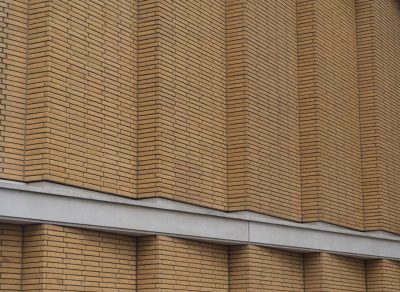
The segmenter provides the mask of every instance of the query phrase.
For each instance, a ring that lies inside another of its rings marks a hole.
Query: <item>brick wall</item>
[[[301,157],[303,202],[303,220],[307,222],[312,221],[324,221],[359,229],[363,229],[363,217],[361,183],[361,165],[358,100],[357,85],[357,65],[355,15],[355,5],[353,0],[339,1],[307,1],[299,0],[297,4],[298,20],[299,91],[300,117]]]
[[[367,262],[367,282],[368,292],[394,292],[399,290],[400,284],[400,262],[398,262],[387,260],[371,260]]]
[[[277,2],[271,1],[228,1],[227,12],[227,117],[229,181],[229,208],[233,211],[245,209],[300,221],[301,217],[299,136],[296,37],[296,1]]]
[[[26,181],[48,180],[128,196],[135,196],[136,165],[136,71],[135,67],[136,41],[135,31],[136,21],[136,7],[133,1],[102,1],[94,3],[90,1],[43,1],[32,2],[29,8],[29,50],[27,112]]]
[[[400,286],[400,262],[388,260],[365,260],[323,253],[308,253],[304,254],[258,246],[245,245],[235,246],[228,246],[164,236],[154,236],[136,237],[51,225],[34,225],[24,226],[0,224],[0,291],[121,291],[236,291],[252,291],[323,292],[327,291],[356,292],[395,292]]]
[[[304,291],[303,278],[303,256],[297,253],[256,246],[235,246],[230,248],[230,291],[246,291],[250,292],[261,291],[272,291],[276,292],[281,291],[291,292],[298,291]]]
[[[0,2],[0,36],[1,40],[0,49],[0,152],[0,177],[4,179],[23,180],[24,160],[25,126],[26,61],[27,39],[27,0],[4,0]]]
[[[0,291],[10,292],[15,291],[21,291],[21,277],[22,255],[22,227],[17,225],[0,224]]]
[[[400,207],[400,156],[397,146],[400,142],[400,104],[397,97],[400,93],[399,29],[400,23],[399,2],[395,0],[347,0],[343,1],[315,0],[278,1],[232,0],[227,1],[117,0],[107,1],[71,0],[50,1],[2,0],[0,4],[0,90],[0,178],[29,182],[46,180],[134,198],[162,197],[226,211],[249,210],[297,221],[322,221],[357,229],[382,230],[399,233]]]
[[[139,291],[211,291],[215,292],[228,291],[228,248],[224,246],[207,243],[172,238],[163,236],[151,236],[138,239],[138,266],[137,287]]]
[[[136,254],[135,239],[126,236],[48,225],[36,225],[25,228],[23,254],[24,259],[22,287],[23,291],[119,291],[134,291],[136,282],[135,261]]]
[[[350,258],[337,255],[334,255],[323,253],[304,254],[304,280],[305,290],[308,292],[329,292],[333,291],[348,292],[359,292],[366,291],[365,274],[365,264],[363,260]]]
[[[226,106],[225,87],[225,25],[224,21],[225,1],[220,0],[194,1],[148,1],[140,1],[139,8],[138,46],[139,50],[139,100],[139,144],[138,193],[140,197],[151,197],[158,196],[215,208],[225,210],[227,205],[226,190],[227,186],[225,110]]]
[[[400,92],[400,86],[398,81],[400,77],[400,62],[398,56],[400,48],[400,39],[396,36],[400,35],[400,5],[398,1],[392,0],[383,1],[363,0],[357,0],[357,14],[359,78],[361,138],[363,154],[363,189],[365,201],[365,224],[367,230],[384,230],[399,233],[400,208],[398,202],[400,198],[400,157],[397,146],[400,142],[399,118],[400,110],[400,103],[398,99]]]

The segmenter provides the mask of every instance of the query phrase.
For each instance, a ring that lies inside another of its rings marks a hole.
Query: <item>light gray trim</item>
[[[23,224],[39,222],[63,225],[136,235],[159,234],[227,244],[251,244],[281,248],[302,252],[317,251],[334,253],[366,258],[386,258],[400,261],[400,236],[384,232],[360,232],[345,228],[323,223],[298,223],[247,211],[235,212],[228,213],[163,199],[152,199],[134,200],[97,192],[46,182],[28,184],[8,181],[0,181],[0,220]]]

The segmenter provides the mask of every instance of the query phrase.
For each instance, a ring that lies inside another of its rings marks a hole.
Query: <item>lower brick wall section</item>
[[[245,292],[268,291],[280,292],[282,291],[289,292],[304,291],[303,276],[303,256],[297,253],[256,246],[236,246],[231,248],[230,253],[230,291],[236,292],[247,291]]]
[[[371,260],[367,262],[367,284],[368,292],[398,292],[400,289],[400,262],[398,262],[387,260]]]
[[[138,291],[210,291],[217,292],[228,291],[228,247],[224,246],[207,243],[173,238],[162,236],[151,236],[138,239]]]
[[[166,291],[253,292],[269,291],[276,292],[400,292],[400,262],[385,260],[364,260],[323,253],[303,254],[253,245],[226,246],[203,242],[160,236],[135,237],[49,225],[33,225],[24,227],[15,225],[0,224],[0,291],[15,292],[81,291],[104,292]]]
[[[24,258],[23,271],[23,291],[116,291],[135,291],[135,254],[136,250],[134,238],[126,236],[48,225],[38,225],[25,228],[23,253]]]
[[[314,253],[304,255],[304,273],[305,291],[310,292],[361,292],[366,291],[365,274],[365,263],[363,260],[334,255],[323,253]]]
[[[9,292],[14,291],[20,291],[21,274],[22,254],[22,226],[0,224],[0,291],[5,291]]]

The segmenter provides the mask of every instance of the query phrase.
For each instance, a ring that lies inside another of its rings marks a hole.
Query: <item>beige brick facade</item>
[[[287,292],[304,291],[303,270],[303,256],[297,253],[256,246],[237,246],[230,249],[230,291],[238,292],[241,291],[251,292],[262,291]]]
[[[250,245],[229,246],[163,236],[150,236],[138,237],[44,224],[23,226],[3,224],[0,227],[0,291],[120,291],[184,291],[253,292],[257,291],[308,292],[340,291],[345,292],[395,292],[400,286],[400,262],[386,260],[365,260],[324,253],[307,253],[303,254],[290,251]]]
[[[52,186],[77,199],[83,193],[94,202],[94,196],[140,209],[141,199],[161,198],[206,208],[201,209],[186,205],[184,212],[203,212],[220,221],[251,217],[247,227],[250,235],[250,221],[267,221],[297,229],[296,222],[322,232],[359,230],[377,236],[400,236],[400,0],[289,0],[285,1],[229,0],[0,0],[0,178],[4,184],[14,184],[10,193],[20,188]],[[26,217],[24,226],[0,224],[0,291],[350,291],[400,291],[400,270],[398,262],[381,259],[366,260],[325,253],[300,253],[244,244],[257,244],[248,239],[232,246],[164,236],[138,229],[145,238],[44,224],[29,225],[33,222],[52,222],[74,226],[79,223]],[[168,205],[168,211],[183,206],[170,201],[150,199],[145,202]],[[0,213],[0,222],[11,220]],[[91,222],[100,231],[107,227]],[[158,234],[182,234],[160,230]],[[132,227],[124,224],[117,232]],[[199,240],[190,233],[182,235]],[[240,212],[227,215],[222,212]]]
[[[365,205],[365,230],[384,230],[399,233],[400,229],[399,225],[400,211],[399,205],[400,193],[400,175],[399,171],[400,159],[397,146],[400,140],[399,123],[400,103],[398,97],[400,93],[400,62],[398,56],[400,48],[400,25],[399,2],[394,0],[382,1],[369,1],[357,0],[357,20],[359,60],[359,76],[361,139],[363,159],[363,189]]]
[[[372,260],[367,262],[367,284],[368,292],[394,292],[399,290],[400,284],[400,263],[398,262],[387,260]]]
[[[303,213],[303,221],[324,221],[359,229],[363,229],[363,211],[361,185],[361,167],[359,121],[357,85],[357,63],[355,13],[355,5],[354,0],[339,1],[298,1],[297,11],[298,15],[299,94],[300,114],[300,132],[302,169]]]
[[[156,0],[91,2],[85,1],[21,1],[2,0],[1,4],[2,20],[0,127],[0,176],[5,179],[24,181],[50,181],[135,198],[160,197],[226,211],[248,210],[302,222],[322,221],[357,229],[399,231],[398,174],[400,155],[396,149],[398,138],[397,104],[399,69],[397,54],[400,44],[398,3],[394,0],[298,1],[276,2],[244,1],[237,0],[189,2]]]
[[[27,112],[26,147],[25,152],[26,158],[25,181],[46,180],[133,197],[136,196],[136,36],[136,6],[130,1],[112,1],[93,3],[89,1],[44,1],[31,1],[29,6],[28,53]]]
[[[36,225],[25,228],[24,234],[22,291],[122,291],[134,291],[136,280],[136,246],[135,239],[126,236],[48,225]]]
[[[228,247],[224,246],[172,238],[163,236],[151,236],[138,239],[138,264],[137,285],[138,291],[211,291],[219,292],[228,291]]]
[[[228,1],[226,19],[227,17],[227,124],[229,209],[233,211],[245,209],[294,220],[301,221],[300,162],[299,143],[299,128],[296,39],[296,3],[292,1],[281,2],[269,1]]]
[[[341,256],[322,253],[315,253],[313,254],[306,254],[304,257],[304,277],[305,291],[310,292],[332,292],[336,291],[345,292],[354,292],[367,291],[366,287],[365,264],[363,260],[349,258]]]
[[[8,292],[15,291],[21,291],[21,279],[22,257],[22,227],[17,225],[12,225],[0,224],[0,291]]]

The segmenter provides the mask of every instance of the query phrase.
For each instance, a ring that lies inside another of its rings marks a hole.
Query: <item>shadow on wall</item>
[[[396,4],[398,10],[400,11],[400,0],[395,0]]]

